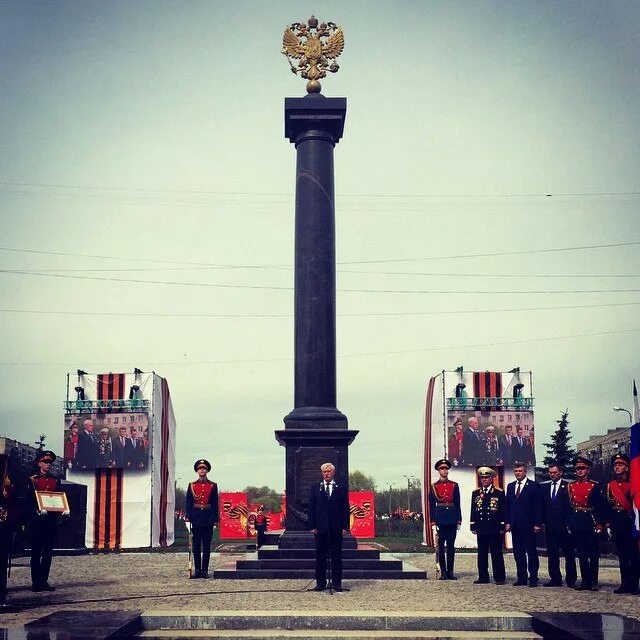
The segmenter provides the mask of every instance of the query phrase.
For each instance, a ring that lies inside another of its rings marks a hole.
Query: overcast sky
[[[640,240],[640,4],[636,2],[319,2],[17,1],[0,2],[0,213],[1,217],[0,284],[0,432],[29,442],[46,432],[48,445],[61,452],[66,372],[82,368],[91,372],[154,370],[169,380],[177,421],[177,475],[185,485],[196,457],[209,458],[222,489],[241,489],[249,483],[284,488],[284,452],[272,435],[293,406],[293,200],[295,151],[283,133],[283,97],[304,95],[304,81],[293,75],[280,51],[284,26],[312,15],[343,25],[346,42],[339,72],[323,81],[323,94],[348,99],[345,135],[335,149],[338,282],[338,405],[360,433],[351,448],[350,467],[403,487],[405,474],[419,475],[425,386],[430,375],[462,364],[466,370],[533,370],[537,444],[546,440],[566,407],[576,441],[628,422],[626,413],[613,413],[613,405],[631,408],[631,385],[639,370]]]

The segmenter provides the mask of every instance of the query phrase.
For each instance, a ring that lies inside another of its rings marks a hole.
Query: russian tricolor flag
[[[636,538],[640,533],[640,435],[640,407],[637,388],[634,379],[633,384],[634,422],[631,428],[630,443],[630,459],[631,463],[630,470],[630,478],[632,493],[634,500]]]

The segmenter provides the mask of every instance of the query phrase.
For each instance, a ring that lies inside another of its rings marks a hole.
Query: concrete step
[[[139,621],[143,632],[170,631],[201,631],[234,632],[247,631],[256,634],[268,631],[308,633],[312,631],[324,632],[328,637],[339,632],[421,632],[441,634],[445,632],[492,633],[494,638],[503,633],[527,633],[531,637],[536,637],[532,632],[532,617],[526,613],[481,611],[468,612],[439,612],[327,611],[310,613],[305,611],[149,611],[141,614]]]
[[[311,569],[238,569],[235,562],[215,570],[213,574],[213,579],[311,579],[315,577],[315,571]],[[388,570],[382,569],[343,569],[343,580],[356,579],[391,579],[395,580],[410,579],[427,579],[426,571],[413,568],[408,568],[405,564],[402,569]]]
[[[263,545],[258,551],[258,559],[286,558],[303,559],[315,559],[315,549],[280,549],[274,545]],[[343,549],[343,559],[380,559],[380,551],[376,549]]]
[[[280,559],[253,559],[241,560],[237,562],[237,570],[258,569],[290,569],[294,570],[315,569],[315,559],[308,559],[278,558]],[[402,570],[402,561],[397,559],[391,560],[367,559],[349,559],[343,559],[343,570],[354,569],[368,570]]]
[[[387,630],[351,631],[281,630],[235,630],[231,631],[219,630],[159,630],[139,632],[135,637],[147,638],[149,640],[186,640],[190,638],[214,638],[220,640],[231,640],[237,638],[243,638],[247,640],[260,640],[266,638],[273,640],[301,639],[326,640],[342,639],[349,640],[387,640],[404,639],[427,640],[541,640],[541,636],[531,632],[469,631],[445,631],[441,630],[423,631],[391,631]]]

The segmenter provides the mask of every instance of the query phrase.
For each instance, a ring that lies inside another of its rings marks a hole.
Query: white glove
[[[62,516],[67,517],[70,515],[70,510],[64,510],[61,514]]]
[[[48,514],[48,511],[44,509],[43,509],[39,511],[39,515],[42,516],[44,516]]]

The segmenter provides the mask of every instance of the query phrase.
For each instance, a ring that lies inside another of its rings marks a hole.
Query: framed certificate
[[[58,512],[69,511],[69,507],[66,494],[64,492],[42,491],[37,491],[35,492],[39,510],[43,510],[54,513]]]

